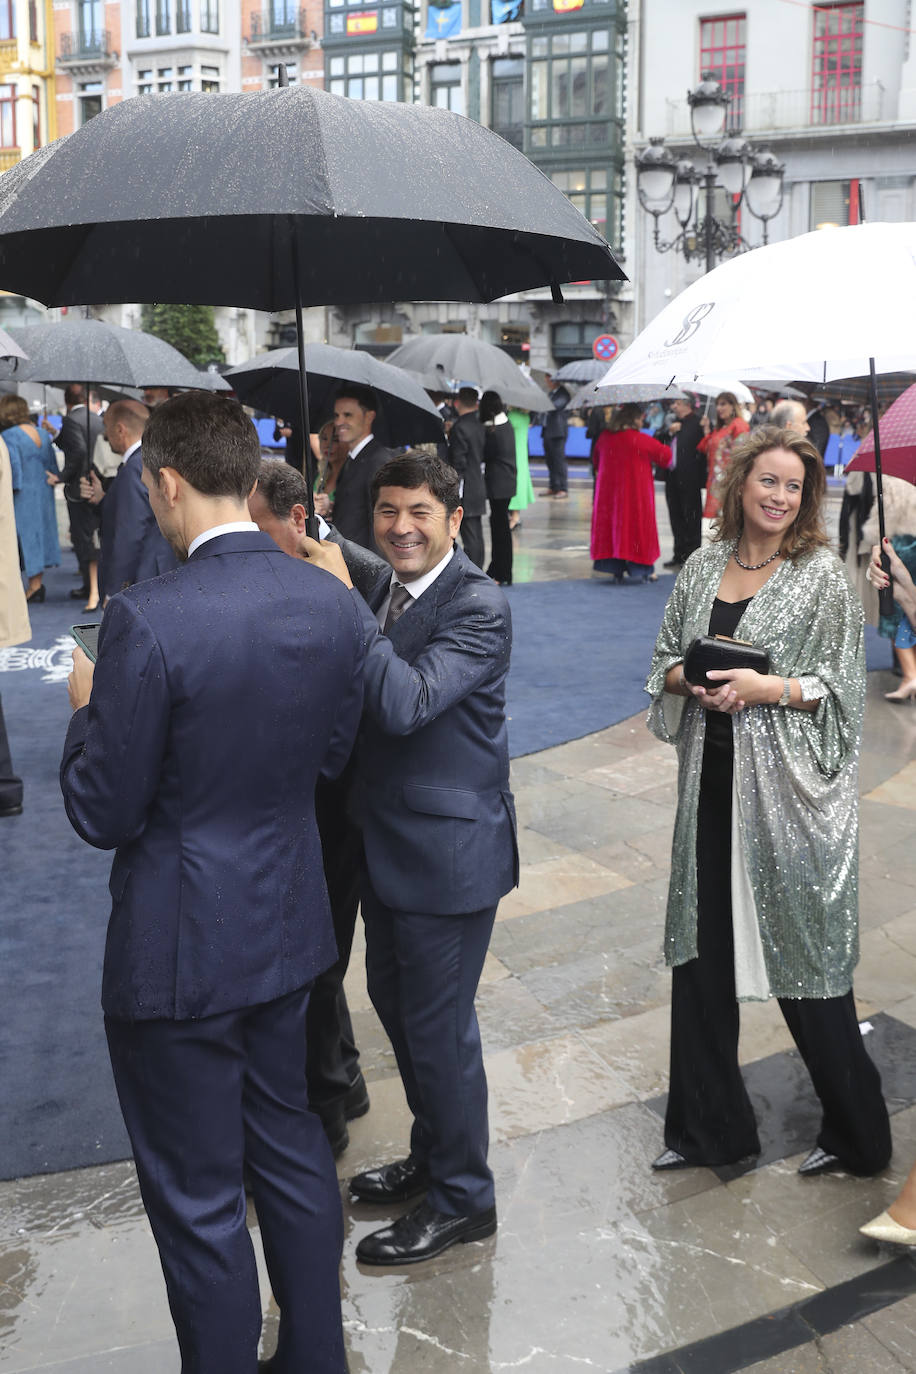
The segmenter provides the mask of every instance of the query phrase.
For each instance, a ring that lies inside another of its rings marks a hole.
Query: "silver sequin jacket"
[[[756,921],[770,995],[791,998],[831,998],[848,992],[858,955],[858,759],[865,691],[863,613],[837,557],[824,548],[793,562],[785,560],[753,598],[735,630],[735,637],[768,649],[773,673],[799,679],[803,700],[821,699],[816,711],[753,705],[733,717],[735,836],[739,846],[732,865],[733,906],[743,886],[745,908]],[[646,687],[653,699],[646,724],[659,739],[676,745],[679,760],[678,793],[665,938],[666,961],[674,966],[695,958],[697,893],[695,837],[706,714],[694,699],[664,693],[665,674],[682,658],[693,638],[707,633],[712,605],[734,543],[708,544],[691,556],[681,571],[665,611]]]

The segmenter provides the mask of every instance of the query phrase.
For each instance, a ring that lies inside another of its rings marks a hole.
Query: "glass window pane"
[[[346,94],[346,82],[342,79],[338,79],[330,81],[330,89],[331,93],[342,96]]]
[[[533,128],[530,134],[530,143],[533,148],[538,147],[546,147],[547,141],[547,132],[545,128]]]
[[[351,74],[360,74],[364,71],[363,62],[363,54],[351,54],[348,59],[348,72]]]
[[[551,65],[551,93],[552,97],[551,118],[555,119],[567,117],[571,114],[570,105],[569,68],[567,62],[554,60]]]
[[[584,57],[572,58],[570,65],[570,88],[571,92],[570,105],[570,113],[575,116],[585,116],[588,112],[586,107],[588,72],[588,59]]]
[[[332,77],[339,76],[344,74],[344,61],[343,57],[338,56],[330,58],[329,67],[329,73]]]
[[[588,41],[588,35],[585,31],[580,33],[574,33],[570,35],[570,51],[574,53],[579,53],[587,51]]]
[[[531,64],[530,75],[530,119],[538,121],[548,119],[548,89],[547,80],[548,62],[536,62]]]
[[[398,80],[397,76],[389,76],[385,75],[382,80],[382,99],[385,101],[397,101],[398,97]]]
[[[396,71],[398,66],[398,55],[396,51],[387,51],[382,54],[382,71]]]
[[[354,99],[361,99],[363,95],[363,81],[361,77],[347,79],[347,96]]]
[[[591,45],[593,51],[607,51],[609,46],[609,32],[605,29],[597,29],[592,32]]]
[[[552,52],[555,54],[564,54],[570,52],[570,36],[567,34],[559,34],[553,36],[552,45]]]
[[[592,60],[592,96],[590,113],[594,115],[602,115],[608,112],[608,64],[609,60],[607,55],[596,55]]]
[[[378,53],[368,53],[364,55],[363,64],[363,70],[365,73],[376,72],[379,70],[379,57]]]
[[[370,76],[365,79],[364,84],[364,99],[371,100],[379,100],[379,79],[375,76]]]
[[[547,38],[534,38],[531,44],[531,54],[532,58],[546,57],[548,54],[548,42]]]

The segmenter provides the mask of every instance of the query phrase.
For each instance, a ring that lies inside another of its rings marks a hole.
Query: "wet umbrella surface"
[[[426,107],[358,101],[294,86],[249,94],[184,93],[133,98],[109,108],[78,130],[31,155],[3,176],[0,186],[0,286],[54,305],[141,300],[239,305],[275,311],[297,303],[293,243],[298,251],[302,305],[406,299],[488,301],[517,290],[590,278],[623,279],[604,239],[532,163],[495,133],[447,111]],[[86,167],[105,168],[105,178],[86,176]]]

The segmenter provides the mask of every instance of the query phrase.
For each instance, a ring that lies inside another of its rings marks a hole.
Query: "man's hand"
[[[46,480],[48,485],[53,487],[60,483],[59,475],[48,472],[46,475]]]
[[[331,510],[331,501],[329,497],[326,493],[317,493],[314,497],[314,503],[315,513],[325,518],[329,517]]]
[[[81,648],[77,645],[72,652],[73,668],[68,678],[68,692],[71,708],[75,711],[87,705],[90,699],[94,674],[94,665]]]
[[[80,497],[93,505],[99,504],[103,498],[105,493],[100,479],[95,471],[91,471],[88,477],[84,476],[80,477]]]
[[[308,559],[316,565],[333,574],[349,589],[353,586],[341,549],[333,541],[321,542],[314,540],[307,536],[303,536],[302,543],[302,548]]]

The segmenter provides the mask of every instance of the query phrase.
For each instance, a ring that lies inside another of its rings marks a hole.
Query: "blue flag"
[[[523,0],[491,0],[491,8],[492,24],[499,24],[519,19],[523,8]]]
[[[427,25],[425,35],[426,39],[447,38],[455,35],[461,32],[462,7],[460,0],[456,3],[436,4],[431,0],[428,6]]]

